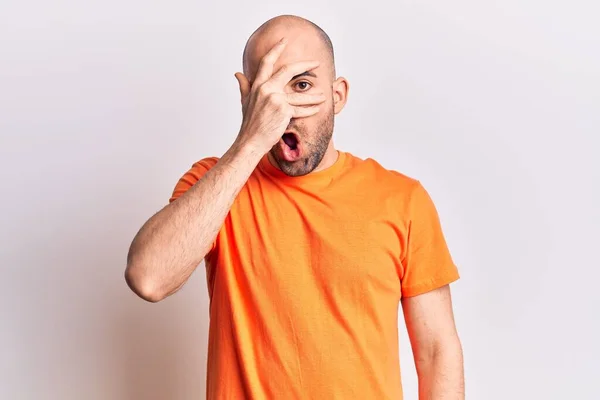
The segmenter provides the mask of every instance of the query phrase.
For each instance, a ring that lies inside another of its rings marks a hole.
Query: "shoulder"
[[[346,153],[349,160],[348,162],[350,166],[349,172],[362,180],[366,184],[399,193],[409,194],[421,185],[419,180],[414,177],[408,175],[397,170],[386,167],[376,160],[372,158],[361,158],[350,153]]]
[[[403,220],[418,212],[422,207],[429,208],[432,201],[420,180],[395,169],[387,167],[373,158],[363,159],[353,155],[348,155],[350,167],[348,170],[351,177],[353,187],[361,188],[362,193],[368,193],[369,198],[376,202],[381,210],[387,210],[395,215],[399,213]]]
[[[200,159],[192,164],[183,175],[180,179],[193,179],[198,180],[209,170],[216,165],[219,159],[218,157],[206,157],[201,159]]]
[[[354,167],[349,169],[350,175],[354,174],[359,181],[355,181],[356,187],[360,187],[372,199],[377,202],[379,209],[390,211],[400,216],[403,221],[410,221],[414,220],[431,221],[437,219],[437,211],[432,197],[420,180],[396,170],[387,168],[372,158],[363,159],[350,155],[350,163]]]
[[[211,168],[219,161],[219,157],[206,157],[197,161],[192,165],[191,170],[195,169],[199,170],[202,169],[207,170]]]
[[[193,163],[181,176],[178,180],[171,196],[169,202],[173,201],[179,197],[193,186],[196,182],[200,180],[205,173],[213,167],[218,162],[219,158],[217,157],[205,157]]]

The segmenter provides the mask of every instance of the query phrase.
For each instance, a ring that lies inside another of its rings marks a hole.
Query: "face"
[[[292,119],[286,130],[295,134],[301,154],[300,158],[294,161],[285,160],[280,142],[270,150],[270,157],[284,173],[290,176],[300,176],[308,174],[318,167],[329,150],[335,152],[331,142],[334,126],[334,117],[341,109],[345,94],[340,95],[340,87],[345,90],[346,84],[343,78],[333,81],[333,66],[322,42],[318,35],[308,28],[292,29],[288,26],[283,29],[274,29],[257,38],[250,49],[248,60],[248,67],[249,71],[245,71],[251,82],[256,74],[260,60],[281,37],[285,36],[288,40],[288,44],[274,67],[275,72],[282,66],[297,61],[318,60],[322,63],[315,69],[296,77],[289,82],[285,89],[286,93],[324,93],[327,99],[321,106],[318,113],[309,117]]]
[[[284,156],[282,148],[278,143],[269,151],[272,158],[283,172],[290,176],[300,176],[308,174],[317,168],[323,159],[330,145],[334,127],[334,117],[333,102],[328,95],[328,100],[322,104],[320,111],[316,114],[312,116],[303,118],[292,119],[285,132],[293,132],[297,138],[298,142],[298,146],[301,150],[301,158],[295,161],[287,161]],[[305,79],[301,79],[296,82],[293,82],[294,90],[298,91],[302,89],[307,92],[319,90]],[[313,82],[319,78],[313,78]]]

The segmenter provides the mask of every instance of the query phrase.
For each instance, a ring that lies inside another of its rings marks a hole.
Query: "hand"
[[[313,69],[319,65],[319,61],[308,61],[294,63],[282,66],[277,72],[273,74],[274,65],[285,48],[286,42],[283,38],[262,59],[254,82],[251,87],[248,80],[241,72],[235,74],[239,83],[242,101],[243,122],[237,139],[243,143],[253,143],[264,154],[272,148],[282,137],[292,118],[301,118],[311,116],[319,112],[319,107],[325,100],[325,94],[285,93],[284,88],[294,76]]]

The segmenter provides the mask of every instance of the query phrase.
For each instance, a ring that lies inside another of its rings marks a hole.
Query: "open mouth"
[[[283,140],[288,147],[292,150],[296,150],[298,146],[298,140],[296,136],[292,133],[285,133],[282,137]]]
[[[298,136],[292,132],[286,132],[282,137],[280,147],[281,154],[284,160],[290,162],[294,162],[299,160],[301,156],[301,147]]]

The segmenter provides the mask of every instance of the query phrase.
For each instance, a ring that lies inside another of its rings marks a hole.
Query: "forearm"
[[[465,396],[464,391],[464,371],[462,350],[459,339],[452,342],[435,348],[426,355],[421,355],[416,359],[416,363],[419,385],[419,400],[463,400]]]
[[[149,301],[157,301],[177,291],[185,282],[209,250],[237,196],[261,158],[263,154],[252,146],[236,142],[202,178],[176,201],[166,206],[147,221],[134,238],[129,251],[125,276],[128,284],[135,293]]]

